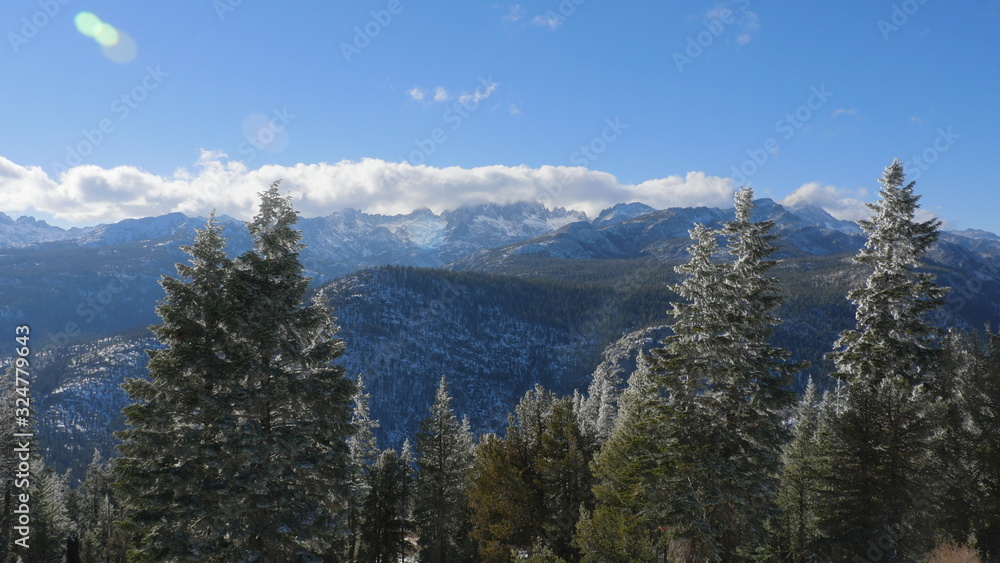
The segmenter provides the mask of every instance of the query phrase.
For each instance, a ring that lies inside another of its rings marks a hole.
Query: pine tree
[[[818,535],[816,511],[818,500],[819,477],[815,470],[822,462],[823,453],[821,440],[826,438],[826,426],[830,408],[825,397],[821,400],[811,378],[796,410],[791,441],[786,444],[783,454],[783,464],[777,501],[781,511],[781,522],[773,531],[774,537],[771,542],[777,545],[776,551],[783,561],[808,561],[815,550],[814,543]]]
[[[507,432],[503,439],[488,435],[477,447],[472,480],[469,490],[473,538],[477,541],[481,558],[490,561],[510,561],[512,551],[533,554],[536,548],[541,547],[569,561],[579,561],[580,555],[572,541],[582,509],[590,509],[592,480],[589,464],[593,455],[592,444],[580,428],[571,397],[557,399],[554,394],[538,385],[528,391],[510,416]]]
[[[472,480],[469,488],[470,518],[472,525],[471,537],[476,541],[480,557],[483,561],[498,562],[510,561],[510,548],[525,536],[519,518],[528,500],[527,492],[522,484],[520,470],[510,456],[507,442],[496,435],[490,434],[483,437],[476,446]]]
[[[345,349],[322,295],[304,305],[308,282],[298,258],[301,235],[291,227],[298,217],[289,200],[280,196],[276,183],[261,196],[260,212],[248,225],[255,247],[232,262],[224,256],[222,232],[212,220],[187,250],[193,264],[177,266],[182,279],[164,278],[165,299],[157,310],[164,323],[152,329],[165,348],[150,353],[150,379],[127,381],[126,389],[136,402],[125,410],[129,429],[121,434],[123,458],[116,465],[120,490],[132,513],[131,522],[142,535],[143,551],[134,555],[144,559],[273,561],[317,557],[328,550],[338,534],[338,514],[347,502],[351,383],[333,362]]]
[[[360,527],[360,541],[359,560],[369,563],[389,563],[398,561],[410,552],[410,545],[407,537],[411,529],[410,514],[412,494],[412,473],[406,456],[401,457],[395,450],[389,449],[382,452],[369,474],[369,492],[362,505],[363,517]]]
[[[934,274],[918,271],[922,258],[939,237],[940,220],[914,221],[920,196],[914,193],[915,181],[904,185],[905,177],[902,164],[895,159],[879,180],[882,186],[878,203],[868,204],[874,215],[858,222],[868,237],[865,246],[855,258],[855,262],[867,266],[872,270],[864,286],[849,292],[849,298],[857,308],[857,328],[843,332],[828,357],[836,363],[837,371],[832,375],[847,381],[877,382],[884,378],[902,378],[909,384],[929,383],[930,369],[938,355],[936,343],[941,333],[929,321],[928,314],[942,305],[947,289],[937,286]]]
[[[579,407],[581,426],[585,433],[590,436],[599,443],[604,443],[610,436],[618,415],[621,381],[617,374],[611,369],[599,369],[595,374],[588,388],[587,397],[582,400]]]
[[[953,331],[946,339],[940,372],[952,374],[954,384],[945,437],[937,454],[948,466],[941,510],[943,527],[953,541],[964,542],[974,537],[976,547],[988,561],[1000,560],[1000,441],[996,440],[1000,433],[1000,336],[987,331],[984,338],[976,332]]]
[[[913,191],[914,182],[904,185],[903,165],[897,160],[884,170],[879,202],[869,205],[874,215],[859,222],[869,239],[855,261],[872,269],[865,285],[848,294],[857,307],[857,328],[843,332],[829,357],[837,364],[834,375],[846,384],[846,395],[831,424],[831,455],[825,469],[824,495],[819,502],[820,530],[825,539],[824,552],[848,558],[863,553],[893,561],[918,555],[930,548],[930,510],[934,505],[939,461],[934,454],[941,424],[941,397],[948,383],[931,372],[939,355],[935,342],[939,335],[927,315],[942,304],[945,289],[935,285],[933,274],[917,271],[922,257],[938,237],[939,220],[914,222],[919,198]]]
[[[540,542],[543,547],[552,551],[554,555],[568,562],[579,562],[582,556],[574,543],[574,535],[582,511],[592,510],[594,505],[592,489],[594,482],[590,466],[594,453],[594,444],[591,438],[585,435],[574,412],[572,398],[568,397],[555,401],[548,415],[546,431],[543,435],[541,449],[536,465],[538,469],[540,483],[549,512],[549,517],[544,521],[541,532],[543,538]]]
[[[164,277],[161,282],[167,296],[156,309],[164,324],[150,328],[167,349],[148,351],[150,378],[129,380],[123,386],[135,402],[124,410],[129,428],[121,434],[123,456],[116,465],[116,485],[131,511],[126,533],[139,535],[144,549],[135,558],[193,560],[208,556],[225,535],[227,513],[223,511],[230,488],[226,481],[226,435],[232,435],[235,422],[234,406],[225,394],[227,374],[232,373],[227,357],[226,329],[228,276],[233,264],[224,254],[225,240],[213,215],[204,229],[198,231],[192,246],[182,248],[191,258],[191,264],[176,265],[182,279]]]
[[[124,516],[119,502],[112,487],[114,476],[110,464],[102,458],[99,452],[95,451],[93,458],[87,469],[85,477],[77,495],[75,520],[80,544],[80,555],[83,561],[125,562],[126,550],[126,542],[116,522],[123,520]]]
[[[708,434],[715,428],[696,404],[698,395],[704,393],[704,381],[710,366],[721,362],[716,351],[708,348],[708,341],[725,330],[725,315],[708,307],[725,302],[716,294],[725,288],[726,269],[714,259],[718,246],[716,232],[697,223],[689,233],[694,243],[689,249],[690,261],[674,269],[686,278],[674,290],[687,301],[674,302],[673,335],[664,340],[665,346],[648,359],[649,372],[633,375],[623,399],[622,413],[609,441],[605,443],[596,459],[594,471],[599,483],[595,488],[597,503],[594,513],[581,526],[578,542],[583,549],[586,561],[616,560],[620,549],[627,546],[638,561],[653,561],[665,559],[670,551],[681,560],[710,555],[706,551],[714,550],[716,534],[700,506],[706,493],[693,491],[691,484],[705,480],[707,475],[701,471],[715,457],[710,450],[718,441]]]
[[[347,499],[346,517],[349,534],[347,539],[346,556],[347,561],[352,562],[357,560],[361,519],[361,505],[369,492],[369,473],[371,468],[379,458],[380,453],[374,431],[380,424],[370,416],[370,394],[366,393],[363,374],[359,374],[356,383],[356,389],[354,397],[354,407],[351,421],[355,432],[348,440],[350,460],[350,489]]]
[[[73,524],[70,519],[66,502],[69,489],[65,476],[59,475],[40,458],[35,458],[32,463],[31,508],[32,513],[30,543],[27,560],[41,562],[62,561],[66,554],[67,539],[73,530]]]
[[[485,560],[506,560],[512,548],[528,549],[539,535],[546,519],[551,516],[545,504],[545,499],[536,463],[542,448],[542,438],[547,428],[547,418],[555,401],[554,394],[537,385],[523,396],[512,414],[508,416],[508,428],[504,438],[488,437],[477,448],[472,482],[469,489],[472,526],[472,535],[478,544],[481,557]]]
[[[418,466],[419,470],[415,494],[415,526],[419,541],[421,560],[435,563],[466,560],[471,557],[467,538],[468,530],[467,498],[466,493],[470,481],[474,452],[473,438],[467,420],[460,423],[452,408],[446,380],[442,377],[431,409],[431,416],[422,422],[417,438]]]
[[[691,261],[675,269],[686,278],[673,288],[683,300],[673,303],[673,334],[663,340],[664,348],[654,351],[648,388],[637,406],[641,416],[630,415],[621,422],[599,456],[595,471],[602,483],[596,490],[599,503],[592,520],[606,522],[610,528],[599,531],[606,536],[616,527],[629,531],[632,540],[650,542],[643,550],[683,561],[747,558],[764,542],[765,524],[774,519],[781,446],[787,438],[782,416],[791,403],[790,375],[802,365],[788,362],[788,352],[769,343],[775,327],[780,321],[773,315],[781,300],[776,279],[766,275],[777,263],[768,259],[774,251],[773,221],[752,221],[752,190],[742,188],[736,195],[735,218],[719,233],[698,224],[692,231]],[[717,262],[718,234],[726,235],[732,263]],[[587,546],[588,558],[610,557],[596,545]],[[613,514],[625,515],[631,512],[645,515],[641,518],[616,519]]]
[[[727,465],[727,470],[718,472],[725,482],[727,500],[736,514],[734,529],[724,531],[723,544],[730,558],[738,551],[746,555],[763,542],[765,525],[774,522],[778,512],[774,500],[778,485],[776,478],[781,466],[781,447],[789,439],[783,417],[793,401],[792,374],[804,368],[806,364],[789,362],[789,352],[770,343],[776,326],[782,322],[774,314],[782,301],[777,278],[768,274],[778,263],[768,258],[776,251],[773,220],[753,221],[753,190],[744,187],[735,193],[735,217],[723,230],[733,262],[726,272],[728,300],[726,332],[711,339],[725,356],[718,373],[710,375],[709,390],[697,398],[712,420],[724,422],[720,432],[726,441],[719,461]]]

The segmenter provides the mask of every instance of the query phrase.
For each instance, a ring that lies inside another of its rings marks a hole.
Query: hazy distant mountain
[[[343,361],[351,374],[365,372],[384,438],[395,444],[412,433],[424,415],[440,376],[448,375],[460,413],[469,414],[477,432],[502,430],[506,414],[525,390],[537,382],[563,393],[586,388],[594,369],[614,369],[626,378],[636,352],[657,344],[645,329],[664,325],[672,296],[666,286],[677,281],[673,266],[687,259],[688,232],[696,221],[717,227],[732,217],[732,210],[702,207],[656,210],[640,203],[617,205],[602,212],[592,223],[582,213],[524,203],[470,207],[438,215],[424,209],[404,215],[382,216],[347,210],[297,223],[304,236],[303,263],[328,290],[348,348]],[[59,464],[87,463],[93,446],[111,453],[110,427],[121,424],[117,412],[127,399],[118,386],[123,378],[145,375],[143,326],[159,322],[154,306],[163,296],[159,276],[175,274],[174,263],[188,259],[179,249],[206,220],[170,214],[159,217],[131,220],[70,233],[31,220],[0,217],[10,240],[27,241],[33,231],[38,242],[9,244],[0,254],[0,320],[31,323],[41,365],[36,391],[51,445],[64,452]],[[787,297],[776,339],[799,359],[812,360],[811,375],[826,373],[822,357],[841,330],[853,324],[854,313],[845,296],[867,274],[850,259],[865,240],[858,230],[816,208],[789,209],[768,199],[757,200],[757,217],[775,219],[784,262],[777,270]],[[978,328],[1000,316],[1000,237],[982,231],[944,232],[926,259],[942,285],[953,287],[941,322]],[[220,216],[234,255],[250,245],[242,222]],[[386,264],[435,268],[369,268]],[[41,232],[58,238],[42,242]]]
[[[550,233],[503,247],[480,251],[458,261],[452,266],[456,269],[475,269],[489,271],[503,271],[503,262],[519,255],[532,255],[566,259],[602,259],[652,257],[662,260],[684,260],[690,242],[688,233],[697,222],[717,228],[733,218],[733,210],[701,207],[693,208],[673,208],[657,211],[642,204],[619,205],[605,211],[592,223],[574,223]],[[791,211],[769,199],[756,200],[755,220],[772,219],[776,221],[776,232],[781,236],[779,258],[799,256],[825,256],[856,251],[865,242],[858,225],[837,220],[819,208],[807,208]]]
[[[29,217],[23,216],[15,220],[4,213],[0,213],[0,248],[24,246],[37,243],[66,240],[76,238],[85,233],[87,229],[76,228],[67,230],[47,224],[46,222]]]
[[[643,203],[635,202],[627,204],[617,204],[610,208],[603,210],[593,222],[594,227],[599,228],[630,219],[656,211],[656,209]]]

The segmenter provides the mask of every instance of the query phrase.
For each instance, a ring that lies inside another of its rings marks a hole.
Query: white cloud
[[[496,90],[499,84],[491,79],[481,79],[481,85],[476,88],[473,92],[464,92],[458,97],[458,101],[464,105],[468,105],[470,103],[477,103],[490,97]]]
[[[425,94],[419,87],[415,86],[407,92],[408,96],[414,100],[420,101],[424,99]]]
[[[434,102],[443,102],[448,100],[449,98],[447,90],[443,87],[439,86],[435,88],[434,97]]]
[[[854,221],[870,216],[870,210],[865,206],[866,190],[862,187],[854,191],[842,189],[831,185],[824,186],[816,182],[811,182],[803,185],[783,199],[780,203],[792,209],[807,206],[814,206],[822,208],[837,219]]]
[[[858,113],[858,108],[837,108],[833,113],[834,116],[843,115],[854,115]]]
[[[526,15],[526,10],[519,4],[515,4],[510,6],[508,12],[502,17],[503,21],[512,22],[516,22],[522,19]]]
[[[515,104],[510,104],[509,107],[509,113],[512,115],[520,115],[521,111],[519,106]]]
[[[535,16],[532,21],[532,24],[543,27],[547,27],[554,31],[562,25],[564,19],[552,13],[548,14]]]
[[[41,168],[20,166],[0,156],[0,196],[5,203],[3,211],[34,215],[45,214],[62,226],[82,226],[179,211],[192,216],[207,216],[212,210],[246,220],[256,212],[257,194],[277,179],[282,179],[282,189],[291,194],[297,208],[305,217],[324,216],[347,207],[373,213],[396,214],[427,206],[437,212],[482,203],[509,203],[528,200],[539,201],[550,207],[563,207],[582,210],[592,217],[614,203],[640,201],[658,208],[685,206],[732,206],[732,179],[708,176],[698,171],[629,185],[620,183],[613,175],[580,167],[544,166],[537,168],[494,165],[474,168],[417,166],[374,159],[288,166],[266,165],[254,170],[217,152],[204,151],[192,169],[182,168],[164,177],[128,165],[107,169],[92,165],[74,167],[56,179],[49,178]]]
[[[711,8],[704,14],[704,18],[710,20],[725,20],[729,18],[733,15],[733,11],[727,4],[723,3]]]
[[[917,116],[911,116],[910,118],[909,116],[909,121],[913,124],[919,127],[923,127],[924,125],[924,120],[921,118]]]
[[[760,27],[760,21],[758,15],[754,12],[747,10],[742,15],[738,21],[742,26],[744,32],[737,36],[737,43],[741,45],[746,45],[751,41],[755,32],[759,31]]]

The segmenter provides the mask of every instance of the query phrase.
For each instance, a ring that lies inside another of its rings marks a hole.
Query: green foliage
[[[129,524],[141,537],[142,550],[133,552],[135,559],[230,560],[249,558],[290,560],[324,554],[338,537],[338,514],[346,503],[351,383],[332,361],[343,353],[344,343],[335,337],[337,329],[321,295],[310,306],[303,303],[308,282],[298,258],[300,234],[291,228],[298,216],[274,184],[262,196],[260,211],[248,227],[254,239],[254,249],[231,261],[224,254],[225,241],[214,217],[186,251],[191,257],[191,265],[177,265],[181,279],[163,278],[166,298],[157,309],[164,323],[152,328],[164,348],[150,351],[150,378],[128,380],[126,389],[136,402],[125,409],[129,429],[121,433],[123,458],[115,465],[119,490],[130,514]]]
[[[632,413],[622,418],[596,463],[598,506],[593,521],[602,523],[601,540],[583,535],[579,541],[591,559],[611,556],[604,551],[617,543],[644,541],[643,550],[685,561],[744,559],[764,543],[764,527],[776,517],[775,499],[780,448],[787,436],[781,418],[791,401],[791,375],[803,366],[788,362],[788,352],[769,343],[779,320],[774,314],[781,302],[777,279],[767,274],[777,264],[767,258],[774,252],[773,221],[752,222],[752,192],[745,188],[736,193],[736,218],[721,231],[727,240],[732,262],[717,261],[717,232],[697,224],[692,231],[691,261],[675,268],[685,279],[673,288],[683,301],[673,302],[673,335],[664,340],[664,348],[656,351],[647,384],[632,400]],[[606,539],[615,530],[630,534],[628,538]]]
[[[394,450],[384,450],[369,473],[369,492],[362,505],[363,518],[360,527],[360,541],[359,560],[368,563],[393,563],[400,560],[412,550],[407,537],[411,529],[410,515],[412,499],[412,471],[406,458],[401,456]]]
[[[484,561],[508,561],[512,550],[532,554],[535,546],[541,546],[566,561],[580,561],[581,554],[572,542],[582,506],[586,511],[593,506],[591,491],[593,482],[589,465],[593,455],[593,446],[580,429],[571,397],[557,399],[554,394],[538,386],[526,394],[510,417],[510,424],[504,439],[489,435],[481,441],[477,449],[470,494],[472,537],[478,542],[480,555]]]
[[[434,404],[430,407],[431,415],[422,422],[417,444],[419,476],[416,483],[414,516],[416,532],[419,538],[420,560],[436,563],[467,560],[473,556],[473,547],[469,541],[468,502],[466,492],[469,486],[474,455],[474,444],[467,420],[460,422],[451,407],[451,397],[448,392],[446,380],[442,377]]]
[[[913,191],[913,181],[905,186],[902,166],[897,159],[884,171],[879,203],[869,205],[874,215],[860,223],[869,240],[855,261],[871,269],[865,284],[848,295],[857,307],[857,328],[843,332],[829,357],[837,364],[836,376],[846,383],[845,395],[838,404],[830,426],[829,454],[820,467],[822,493],[816,501],[821,551],[847,558],[871,549],[890,560],[913,558],[931,548],[931,514],[939,493],[941,466],[934,453],[939,446],[948,382],[933,375],[938,353],[936,340],[939,334],[929,321],[928,314],[943,303],[944,289],[935,285],[933,275],[916,269],[938,234],[939,221],[913,222],[919,198]]]
[[[936,454],[947,465],[939,510],[944,534],[956,542],[964,542],[974,537],[976,547],[990,561],[1000,559],[1000,442],[997,438],[1000,434],[1000,335],[988,332],[983,336],[973,332],[954,331],[946,336],[943,357],[938,371],[950,378],[952,385],[945,426],[946,436]]]
[[[125,518],[124,511],[112,487],[114,476],[110,463],[95,452],[94,457],[86,472],[86,476],[77,494],[76,510],[73,516],[80,544],[80,556],[83,561],[124,562],[126,558],[128,540],[117,523]]]

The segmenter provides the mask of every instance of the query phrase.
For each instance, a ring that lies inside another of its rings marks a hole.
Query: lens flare
[[[102,24],[101,20],[95,15],[89,12],[82,12],[76,15],[74,20],[76,28],[84,35],[90,37],[95,37],[98,29]]]
[[[136,58],[138,49],[134,40],[126,32],[118,31],[118,40],[113,46],[102,46],[102,50],[105,56],[110,60],[119,64],[124,64],[130,62]]]
[[[92,12],[80,12],[75,16],[74,21],[76,27],[80,33],[95,40],[101,47],[103,54],[112,61],[121,64],[130,62],[136,58],[138,49],[134,40],[127,34],[104,22]]]
[[[115,45],[119,40],[119,32],[114,27],[109,24],[102,22],[95,33],[94,38],[99,44],[105,47],[109,47]]]

